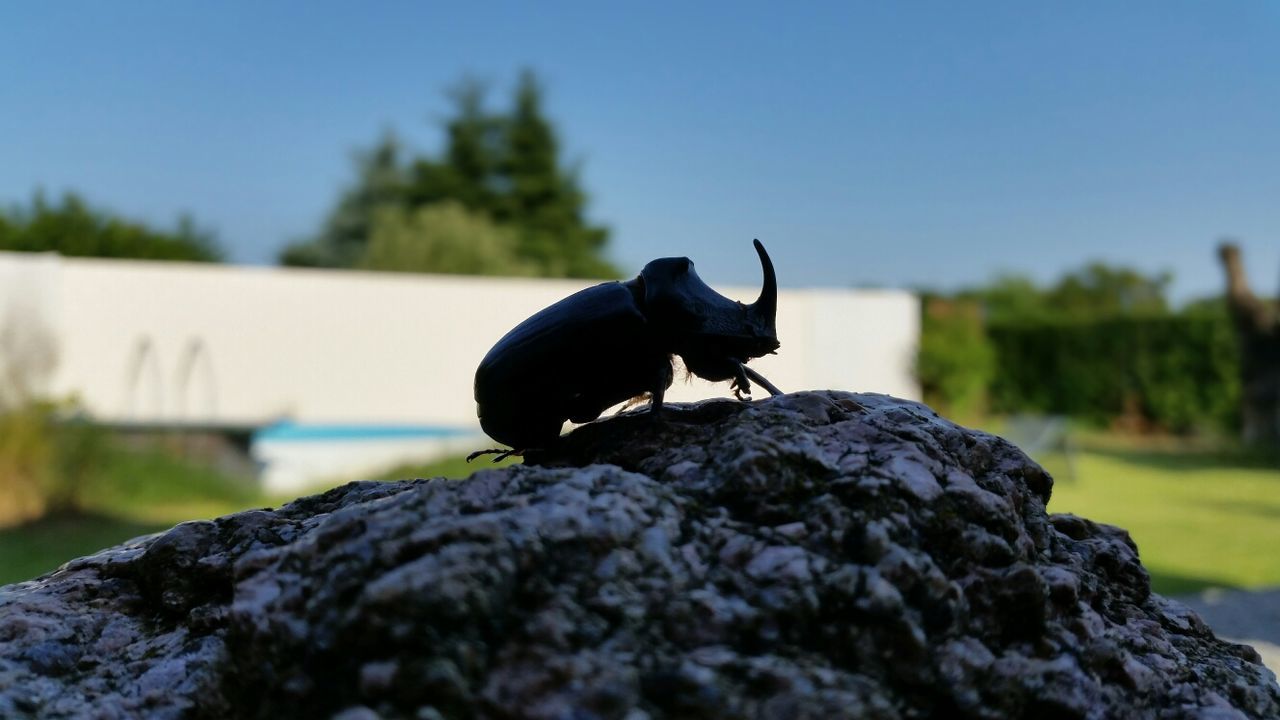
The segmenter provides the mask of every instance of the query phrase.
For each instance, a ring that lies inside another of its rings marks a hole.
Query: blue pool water
[[[383,424],[307,424],[284,421],[262,428],[253,434],[253,441],[281,441],[294,442],[317,441],[351,441],[419,438],[423,439],[456,437],[475,434],[476,430],[454,427]]]

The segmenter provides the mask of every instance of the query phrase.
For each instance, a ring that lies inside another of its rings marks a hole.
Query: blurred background
[[[920,398],[950,418],[1008,436],[1047,466],[1058,482],[1049,508],[1128,528],[1161,593],[1280,586],[1280,326],[1275,303],[1280,277],[1280,7],[1274,3],[830,3],[786,11],[759,3],[624,6],[590,3],[439,4],[70,2],[0,9],[0,583],[30,578],[78,555],[180,522],[278,502],[349,479],[468,474],[458,456],[492,443],[476,434],[470,376],[486,349],[520,319],[592,281],[632,276],[653,257],[689,255],[706,281],[744,301],[758,293],[760,270],[749,240],[763,239],[779,269],[781,354],[760,369],[784,390],[828,387]],[[680,388],[681,399],[729,394],[726,386]]]

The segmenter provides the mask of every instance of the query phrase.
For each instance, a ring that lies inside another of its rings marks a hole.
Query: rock
[[[671,408],[661,422],[633,413],[586,425],[518,467],[478,472],[466,481],[355,483],[283,506],[185,525],[74,561],[41,579],[0,588],[0,717],[18,717],[663,718],[1151,718],[1280,716],[1280,689],[1251,648],[1222,641],[1187,607],[1153,594],[1133,541],[1120,529],[1045,511],[1053,480],[1019,450],[999,438],[955,426],[921,405],[881,396],[825,392],[786,395],[748,404],[722,400]]]

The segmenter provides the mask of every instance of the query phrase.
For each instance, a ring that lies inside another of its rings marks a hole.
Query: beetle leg
[[[674,373],[670,358],[668,356],[660,365],[658,378],[650,395],[651,400],[649,415],[654,420],[659,419],[664,404],[665,390],[671,385]]]
[[[740,364],[739,367],[742,373],[766,389],[772,395],[780,395],[784,393],[780,390],[759,373],[743,364]]]
[[[746,374],[746,366],[739,362],[737,364],[736,373],[731,387],[736,398],[741,401],[750,401],[751,388],[750,381]]]
[[[651,399],[649,413],[650,417],[655,420],[659,418],[664,404],[665,388],[658,388],[651,392]]]
[[[476,451],[469,454],[466,458],[466,462],[469,463],[475,459],[482,456],[492,454],[495,456],[492,462],[497,463],[509,457],[524,455],[522,450],[495,448]]]

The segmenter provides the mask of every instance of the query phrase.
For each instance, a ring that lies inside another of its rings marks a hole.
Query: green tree
[[[1047,302],[1057,313],[1074,318],[1093,318],[1141,315],[1164,314],[1168,309],[1166,291],[1172,277],[1168,272],[1150,276],[1129,268],[1109,266],[1099,262],[1094,262],[1064,276],[1047,294]]]
[[[1168,311],[1166,292],[1172,277],[1167,273],[1147,275],[1131,268],[1111,266],[1100,262],[1094,262],[1064,274],[1052,285],[1046,288],[1037,284],[1027,276],[1016,274],[1001,274],[985,285],[959,292],[956,298],[975,301],[981,304],[985,320],[989,323],[1030,322],[1071,319],[1076,320],[1097,319],[1121,316],[1163,314]]]
[[[199,228],[189,216],[182,216],[173,230],[158,230],[92,207],[75,193],[65,193],[58,204],[50,204],[41,192],[36,192],[29,207],[16,206],[0,211],[0,250],[31,252],[55,252],[68,256],[80,256],[209,262],[221,260],[222,254],[212,234]]]
[[[342,194],[336,206],[330,211],[319,234],[311,239],[295,243],[285,248],[280,255],[280,262],[285,265],[309,267],[352,267],[362,257],[373,227],[374,215],[380,207],[403,205],[406,188],[406,172],[400,161],[401,148],[395,135],[388,133],[369,151],[357,153],[355,160],[358,176],[357,181]]]
[[[455,203],[472,215],[510,231],[515,242],[493,242],[471,254],[471,260],[483,259],[486,264],[469,271],[479,274],[532,274],[559,277],[616,277],[619,272],[602,257],[609,232],[585,219],[586,198],[574,170],[561,164],[559,138],[542,109],[542,90],[532,72],[520,77],[511,110],[501,114],[486,109],[484,85],[474,80],[465,80],[451,92],[456,112],[445,124],[446,146],[440,157],[422,155],[402,164],[394,148],[386,143],[363,158],[358,182],[346,191],[321,233],[310,241],[289,247],[280,259],[287,265],[370,266],[365,251],[373,237],[373,219],[383,205],[402,209],[402,215],[386,214],[385,221],[397,227],[396,252],[388,254],[385,247],[377,252],[379,268],[458,273],[457,267],[474,267],[471,262],[438,267],[421,267],[423,258],[443,258],[434,251],[410,252],[405,248],[415,241],[406,229],[427,227],[412,211],[445,203]],[[412,268],[389,268],[386,263],[392,258],[414,258]],[[494,253],[507,252],[505,259]]]
[[[994,349],[987,336],[977,303],[972,300],[946,298],[927,294],[923,297],[921,339],[915,370],[926,402],[946,415],[964,419],[974,418],[986,410],[988,389],[994,377],[996,360]]]
[[[1042,319],[1053,312],[1049,304],[1045,290],[1028,277],[1016,274],[1001,274],[984,286],[959,293],[957,299],[977,303],[982,309],[982,318],[988,322],[1000,322]]]
[[[515,106],[506,127],[506,151],[499,169],[499,178],[507,189],[496,212],[499,221],[513,224],[521,229],[520,256],[537,264],[545,275],[576,277],[616,276],[618,271],[601,258],[601,254],[608,240],[606,228],[592,225],[585,220],[586,197],[579,184],[574,170],[561,168],[559,160],[559,143],[553,128],[541,111],[541,88],[532,74],[527,72],[522,75],[516,94]]]
[[[485,216],[468,210],[456,201],[446,201],[413,209],[395,206],[384,206],[375,213],[370,240],[357,266],[363,269],[411,272],[428,272],[458,274],[535,275],[538,268],[515,255],[517,233],[509,227],[499,226]]]
[[[498,180],[498,168],[504,145],[504,118],[485,110],[486,87],[476,79],[467,78],[449,92],[457,113],[445,123],[446,147],[442,158],[419,157],[412,163],[411,178],[407,189],[406,202],[414,207],[445,201],[457,201],[469,210],[495,216],[501,191]]]
[[[1193,367],[1194,363],[1183,357],[1205,347],[1216,348],[1216,336],[1199,325],[1171,322],[1166,296],[1169,274],[1147,275],[1132,269],[1095,262],[1066,273],[1047,288],[1022,275],[1004,273],[985,285],[947,296],[926,294],[917,372],[927,401],[950,414],[970,416],[991,405],[1002,411],[1067,412],[1101,418],[1121,412],[1125,397],[1137,398],[1140,410],[1170,427],[1190,427],[1185,409],[1202,398],[1168,379],[1179,377],[1172,369]],[[1170,338],[1180,331],[1197,332],[1192,352],[1179,352]],[[1216,364],[1182,373],[1204,383],[1217,383]]]

